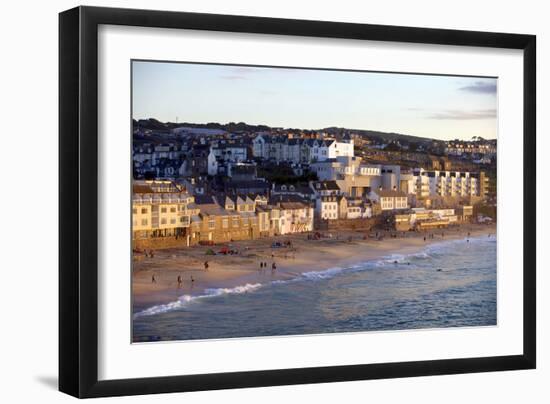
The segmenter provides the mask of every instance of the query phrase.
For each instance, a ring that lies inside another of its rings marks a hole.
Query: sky
[[[497,135],[497,79],[492,78],[323,70],[200,64],[164,62],[132,61],[132,106],[134,119],[154,118],[164,122],[217,123],[241,122],[287,128],[320,129],[331,126],[399,133],[444,140],[459,139],[469,140],[475,135],[494,140]]]

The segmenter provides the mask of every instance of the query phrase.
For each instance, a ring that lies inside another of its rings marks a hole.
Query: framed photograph
[[[536,366],[535,120],[536,36],[528,35],[172,12],[79,7],[59,14],[60,263],[59,390],[79,398],[524,369]]]

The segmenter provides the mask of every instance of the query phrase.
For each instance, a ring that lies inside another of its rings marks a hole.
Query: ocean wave
[[[164,313],[182,308],[193,302],[200,300],[224,295],[239,294],[255,291],[267,285],[281,285],[298,282],[327,280],[335,277],[340,274],[367,270],[383,266],[408,264],[412,263],[416,260],[423,260],[436,259],[442,255],[446,255],[452,249],[454,245],[467,243],[466,238],[462,239],[444,240],[426,245],[422,250],[408,254],[401,254],[395,253],[376,259],[370,260],[344,267],[334,267],[324,270],[303,272],[290,279],[274,280],[266,284],[257,283],[253,284],[249,283],[231,288],[209,288],[204,290],[204,294],[194,296],[190,295],[183,295],[178,300],[165,304],[153,306],[144,310],[134,314],[134,318]],[[481,236],[469,237],[470,242],[482,242],[495,243],[497,238],[493,237],[490,238]]]
[[[417,260],[423,260],[436,259],[442,256],[454,253],[454,248],[458,245],[464,245],[468,243],[485,243],[492,244],[496,243],[496,237],[476,236],[471,237],[466,237],[458,239],[442,240],[426,245],[422,250],[407,254],[402,254],[394,253],[383,257],[373,262],[374,266],[378,267],[398,264],[413,263]]]
[[[318,280],[329,279],[343,272],[347,268],[333,267],[335,268],[330,268],[326,270],[318,271],[311,271],[302,273],[300,276],[306,279],[311,280]]]
[[[166,304],[156,305],[134,314],[134,319],[144,316],[149,316],[164,313],[182,308],[195,301],[218,296],[225,295],[240,294],[250,292],[261,288],[263,285],[259,283],[253,284],[246,283],[248,284],[238,286],[231,288],[209,288],[204,290],[204,294],[195,296],[189,295],[184,295],[180,297],[176,301],[170,302]]]

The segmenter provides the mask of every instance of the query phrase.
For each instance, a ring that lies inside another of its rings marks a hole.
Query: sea
[[[321,271],[313,269],[288,280],[269,280],[268,274],[265,281],[245,284],[232,288],[207,289],[199,296],[184,295],[174,302],[148,308],[133,315],[132,333],[134,342],[143,342],[295,335],[437,328],[493,326],[497,324],[497,243],[494,235],[435,242],[412,254],[394,254],[344,267],[336,267]]]

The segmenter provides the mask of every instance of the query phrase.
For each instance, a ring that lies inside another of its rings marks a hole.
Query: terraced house
[[[238,240],[256,239],[260,236],[260,232],[258,223],[258,219],[253,210],[249,212],[247,203],[245,211],[242,203],[240,212],[237,208],[237,203],[227,197],[223,205],[221,205],[214,196],[206,196],[197,199],[197,206],[199,210],[199,214],[192,219],[191,234],[191,245],[200,244],[209,244],[227,242]]]
[[[172,181],[134,181],[133,189],[132,210],[132,231],[134,239],[174,236],[187,238],[189,234],[190,220],[195,210],[194,197],[190,195],[183,189],[177,186]]]

